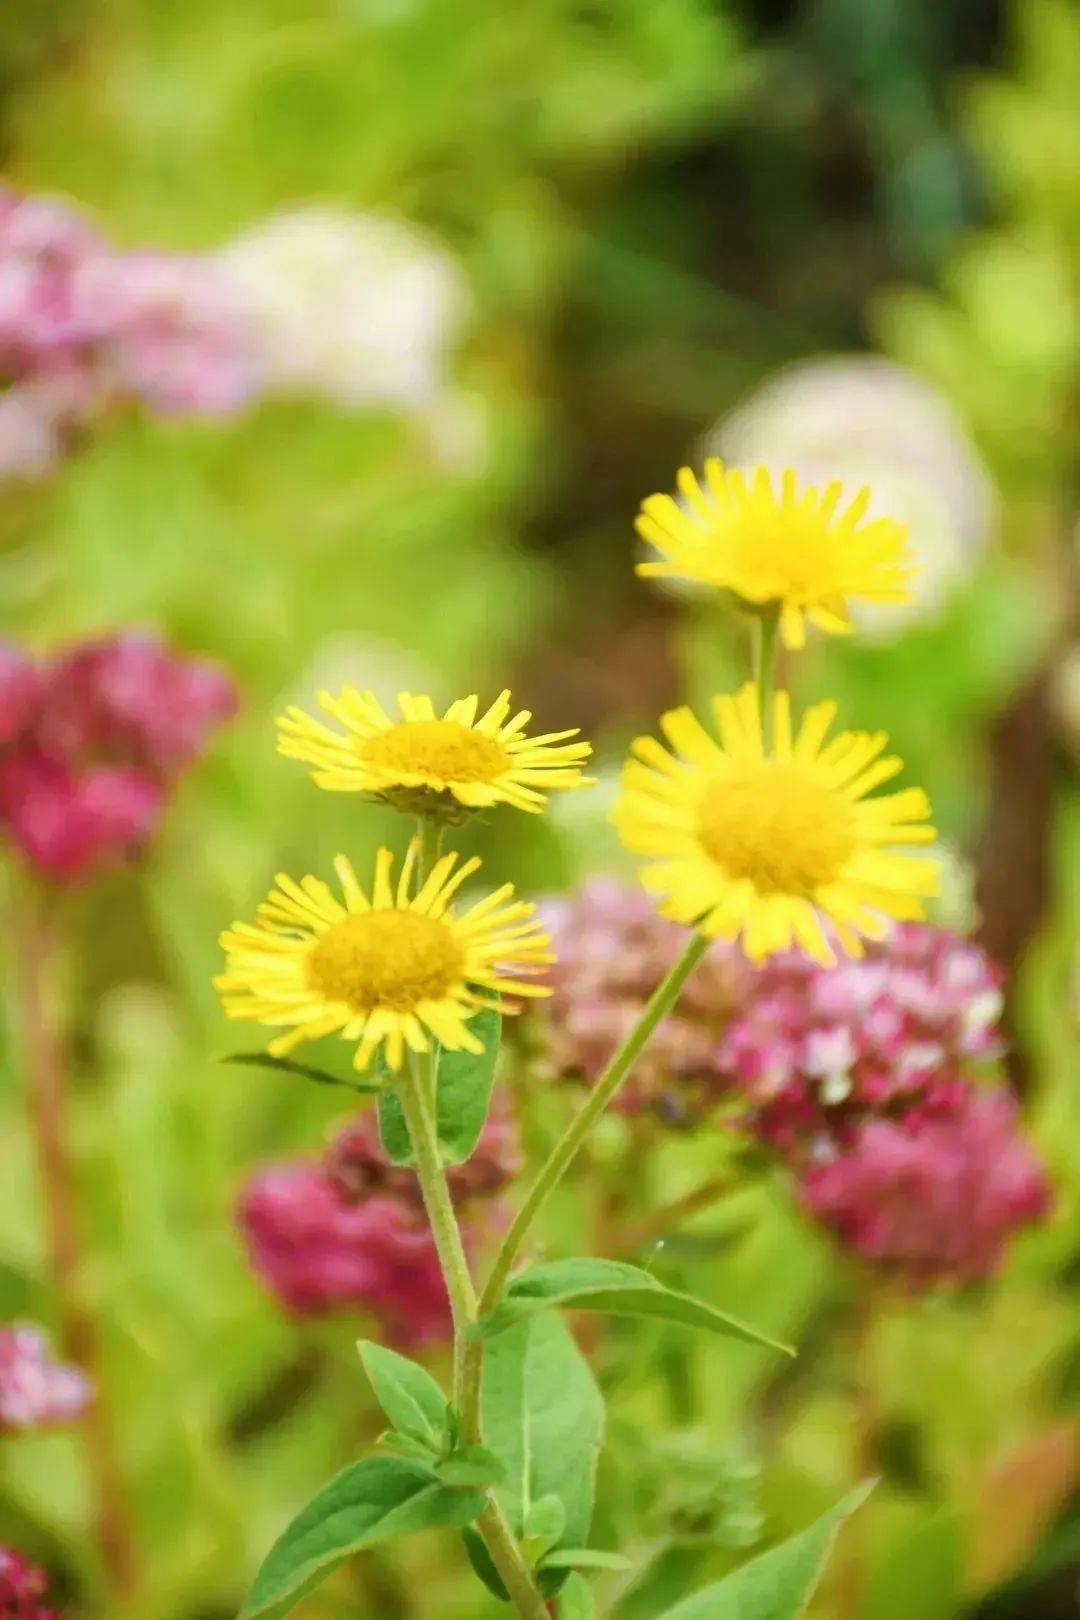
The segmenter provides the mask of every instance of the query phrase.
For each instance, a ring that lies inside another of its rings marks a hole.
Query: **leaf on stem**
[[[263,1562],[240,1616],[240,1620],[283,1620],[299,1602],[349,1556],[393,1537],[436,1527],[461,1527],[475,1519],[485,1504],[482,1492],[456,1489],[440,1482],[428,1466],[392,1457],[370,1457],[348,1466],[317,1493],[279,1538]]]
[[[493,1340],[522,1321],[554,1306],[619,1315],[660,1318],[750,1342],[790,1355],[795,1353],[789,1346],[691,1296],[668,1288],[651,1274],[626,1262],[596,1258],[580,1257],[533,1265],[512,1280],[502,1303],[472,1326],[471,1333],[486,1340]]]
[[[382,1079],[367,1081],[353,1074],[347,1075],[339,1074],[308,1064],[262,1052],[251,1051],[229,1054],[219,1059],[223,1063],[272,1069],[321,1084],[342,1087],[363,1095],[369,1095],[381,1089]]]
[[[482,1009],[469,1022],[470,1029],[485,1045],[482,1053],[440,1050],[438,1057],[436,1127],[441,1156],[447,1166],[465,1162],[474,1151],[487,1118],[501,1038],[501,1015],[490,1009]],[[378,1104],[381,1141],[388,1157],[399,1166],[413,1163],[412,1148],[401,1100],[392,1084],[380,1087]]]
[[[425,1369],[407,1357],[371,1341],[360,1340],[357,1347],[372,1388],[382,1410],[396,1431],[437,1453],[443,1449],[447,1435],[447,1401],[440,1387]]]

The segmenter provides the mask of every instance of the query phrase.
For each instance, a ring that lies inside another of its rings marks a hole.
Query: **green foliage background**
[[[211,247],[278,206],[315,197],[406,216],[443,238],[462,260],[474,307],[456,376],[482,401],[489,442],[475,467],[439,465],[408,418],[312,403],[268,403],[229,428],[120,421],[45,490],[12,492],[0,515],[2,631],[38,644],[135,621],[227,660],[244,688],[244,716],[185,789],[148,867],[71,900],[66,1010],[77,1060],[76,1145],[108,1385],[138,1529],[142,1583],[129,1620],[226,1620],[281,1523],[380,1426],[351,1344],[364,1324],[288,1325],[250,1279],[231,1222],[245,1167],[319,1144],[342,1110],[337,1099],[217,1063],[231,1044],[210,987],[221,923],[247,909],[278,866],[318,870],[340,846],[362,855],[387,828],[375,813],[315,792],[271,747],[271,718],[283,699],[310,693],[315,661],[349,653],[393,686],[399,670],[447,694],[513,683],[545,722],[586,725],[612,766],[628,732],[673,696],[740,667],[732,634],[659,602],[631,579],[631,516],[712,420],[782,362],[827,350],[876,346],[936,382],[963,412],[1002,490],[1002,542],[943,617],[886,648],[824,647],[806,665],[805,691],[833,691],[858,721],[889,727],[957,847],[977,857],[986,935],[1015,970],[1010,1026],[1037,1136],[1059,1182],[1057,1218],[978,1296],[889,1304],[862,1337],[881,1400],[881,1488],[860,1529],[868,1619],[1050,1616],[1080,1557],[1076,1206],[1080,1111],[1076,1057],[1080,850],[1076,765],[1052,722],[1047,690],[1074,611],[1080,304],[1080,12],[1066,0],[888,5],[628,0],[21,0],[0,14],[0,132],[8,175],[22,186],[72,193],[122,242]],[[851,1277],[772,1184],[741,1194],[662,1257],[661,1274],[802,1347],[793,1371],[740,1344],[690,1345],[665,1325],[618,1324],[593,1340],[612,1414],[596,1532],[647,1569],[614,1610],[620,1620],[647,1618],[835,1501],[858,1473],[848,1336]],[[71,1620],[105,1614],[75,1443],[56,1435],[0,1448],[0,1534],[50,1565]],[[466,1620],[499,1611],[436,1537],[350,1568],[302,1610],[312,1620],[359,1614]],[[9,1006],[0,1087],[0,1297],[4,1315],[50,1316],[14,1020]],[[539,825],[495,823],[482,836],[492,874],[541,889],[618,859],[601,811],[580,805]],[[649,1156],[648,1194],[669,1198],[715,1168],[725,1149],[715,1137],[659,1142]],[[571,1253],[587,1202],[579,1179],[553,1216],[552,1250]],[[611,1125],[595,1156],[615,1187],[628,1175],[622,1129]],[[553,1136],[565,1098],[530,1100],[532,1138]]]

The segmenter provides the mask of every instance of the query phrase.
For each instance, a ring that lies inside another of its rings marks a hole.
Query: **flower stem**
[[[477,1299],[439,1150],[435,1122],[426,1099],[427,1075],[423,1057],[412,1053],[399,1088],[425,1205],[450,1300],[454,1326],[454,1396],[460,1410],[468,1329],[477,1316]],[[522,1620],[548,1620],[548,1609],[510,1527],[493,1495],[488,1500],[475,1524]],[[479,1437],[479,1389],[476,1414],[471,1425]]]
[[[82,1302],[80,1287],[81,1263],[75,1198],[67,1138],[67,1079],[63,1052],[48,1013],[48,982],[56,948],[42,895],[31,891],[17,920],[21,1015],[32,1126],[35,1135],[52,1283],[65,1355],[88,1376],[93,1393],[80,1423],[87,1469],[94,1500],[97,1538],[105,1571],[115,1595],[127,1597],[135,1586],[135,1560],[114,1437],[97,1370],[97,1336],[94,1321]]]
[[[683,953],[651,997],[637,1023],[542,1166],[507,1233],[479,1302],[479,1314],[485,1314],[499,1303],[518,1254],[540,1210],[565,1173],[597,1120],[617,1093],[659,1022],[672,1009],[687,978],[701,959],[710,942],[695,931]],[[478,1410],[482,1345],[471,1340],[466,1351],[465,1378],[461,1396],[462,1432],[468,1436]]]
[[[753,619],[753,678],[757,687],[760,718],[764,743],[768,747],[771,724],[771,697],[775,684],[779,623],[779,609],[767,608]]]

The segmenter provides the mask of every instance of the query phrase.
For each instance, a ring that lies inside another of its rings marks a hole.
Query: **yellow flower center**
[[[768,581],[779,597],[801,598],[833,593],[838,589],[833,562],[824,533],[819,525],[783,515],[751,510],[741,515],[733,534],[733,562],[740,579],[752,587]]]
[[[766,761],[713,781],[706,790],[698,812],[698,836],[703,849],[733,880],[750,879],[758,893],[806,896],[837,879],[854,846],[852,814],[845,800],[796,766]]]
[[[388,909],[350,916],[320,936],[308,959],[309,984],[329,1001],[343,1002],[358,1014],[381,1008],[405,1013],[424,1000],[441,998],[462,980],[465,954],[451,927],[444,921],[407,911]]]
[[[444,720],[413,720],[398,723],[363,743],[363,757],[371,766],[397,773],[427,775],[446,781],[489,782],[504,774],[509,762],[508,756],[497,739],[454,721]]]

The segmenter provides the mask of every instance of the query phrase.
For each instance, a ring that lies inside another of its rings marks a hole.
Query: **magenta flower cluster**
[[[0,1620],[61,1620],[58,1611],[43,1602],[47,1594],[47,1577],[43,1570],[9,1548],[0,1545]]]
[[[299,1317],[351,1311],[372,1315],[389,1341],[409,1349],[450,1338],[451,1326],[448,1297],[414,1173],[389,1162],[381,1147],[374,1110],[367,1110],[340,1131],[320,1159],[297,1158],[254,1171],[242,1190],[237,1214],[253,1269],[286,1310]],[[449,1181],[467,1246],[476,1247],[501,1218],[496,1196],[521,1166],[517,1132],[501,1104],[496,1104],[472,1159],[449,1171]]]
[[[224,414],[236,410],[249,399],[260,381],[252,333],[224,274],[211,257],[143,251],[125,252],[113,248],[81,213],[62,201],[0,188],[0,377],[0,474],[41,475],[108,412],[130,401],[162,414]]]
[[[45,1336],[35,1327],[21,1322],[0,1329],[0,1434],[67,1425],[79,1420],[91,1397],[90,1385],[79,1369],[57,1362],[51,1354]]]
[[[236,690],[228,674],[216,663],[175,653],[149,634],[127,632],[84,642],[37,662],[10,645],[0,644],[0,825],[31,866],[46,878],[63,884],[82,880],[103,865],[137,854],[151,837],[179,773],[201,754],[212,731],[236,711]]]
[[[546,900],[541,908],[557,960],[549,972],[553,994],[537,1015],[543,1028],[541,1074],[596,1081],[638,1018],[643,1005],[685,948],[686,929],[659,916],[644,891],[609,879],[591,879],[576,894]],[[673,1125],[693,1123],[728,1086],[728,1076],[718,1061],[720,1032],[748,992],[752,973],[744,957],[725,942],[716,942],[688,981],[676,1009],[657,1029],[615,1104],[626,1112],[654,1111]]]

